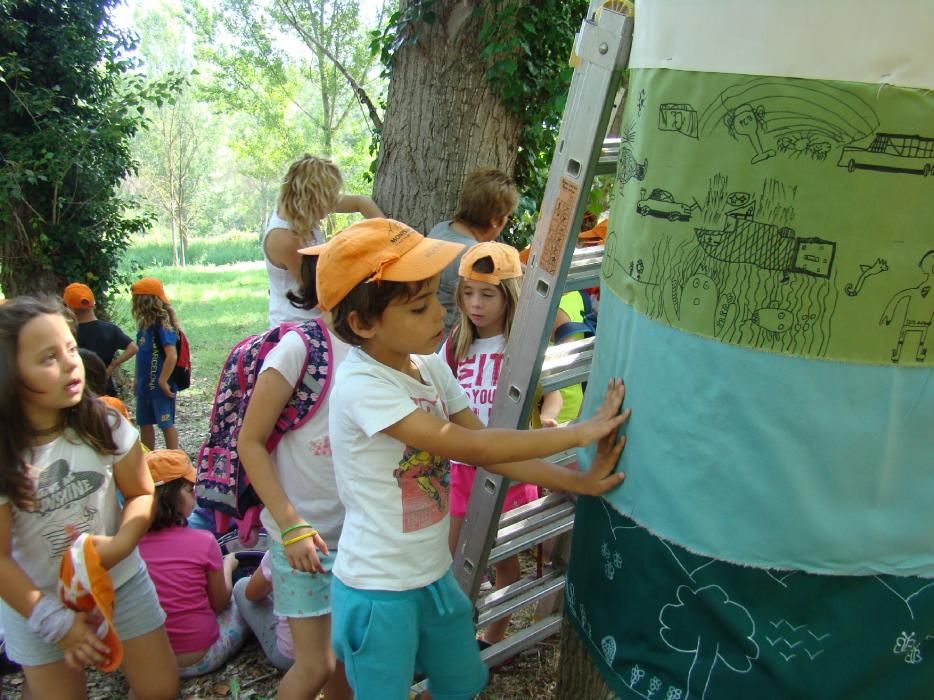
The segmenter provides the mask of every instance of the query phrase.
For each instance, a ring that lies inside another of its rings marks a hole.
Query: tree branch
[[[382,122],[377,109],[364,89],[350,73],[338,58],[331,53],[324,45],[302,27],[296,16],[292,7],[288,0],[280,0],[279,4],[285,14],[289,16],[292,25],[309,47],[314,46],[325,55],[345,78],[360,102],[364,106],[373,125],[378,130],[382,130]]]

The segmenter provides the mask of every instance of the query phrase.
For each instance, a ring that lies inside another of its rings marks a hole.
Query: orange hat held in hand
[[[81,534],[75,540],[69,550],[64,553],[60,567],[59,584],[59,592],[62,602],[68,607],[76,611],[97,613],[103,620],[107,632],[101,639],[110,649],[109,659],[97,667],[100,671],[109,672],[118,668],[122,662],[123,653],[122,644],[113,625],[115,594],[111,579],[106,569],[102,566],[91,536],[87,534]]]

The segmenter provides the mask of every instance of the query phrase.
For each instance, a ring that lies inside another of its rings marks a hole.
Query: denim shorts
[[[141,569],[115,590],[116,599],[114,621],[116,631],[121,640],[133,639],[144,635],[162,626],[166,616],[160,606],[155,588],[145,568]],[[64,657],[63,653],[57,646],[48,644],[29,629],[28,621],[4,602],[0,606],[0,616],[6,635],[6,651],[9,658],[24,666],[37,666],[61,661]]]
[[[317,617],[331,613],[331,587],[332,577],[331,570],[333,566],[336,552],[332,551],[328,556],[318,555],[326,573],[313,574],[292,569],[286,557],[282,544],[270,539],[269,546],[274,596],[274,613],[279,616],[289,618],[300,618]]]

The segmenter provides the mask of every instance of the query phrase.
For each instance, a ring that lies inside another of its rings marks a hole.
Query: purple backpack
[[[313,416],[327,392],[330,380],[329,364],[332,350],[329,332],[319,320],[313,320],[301,323],[285,323],[262,334],[248,337],[236,344],[227,357],[217,385],[209,425],[209,436],[201,446],[197,459],[197,475],[196,492],[198,505],[213,511],[218,532],[226,532],[232,520],[236,520],[242,540],[246,541],[252,531],[258,529],[262,505],[240,461],[237,450],[238,435],[265,358],[287,332],[294,331],[303,339],[306,351],[306,362],[291,398],[280,415],[266,444],[267,450],[271,453],[286,433],[303,425]]]

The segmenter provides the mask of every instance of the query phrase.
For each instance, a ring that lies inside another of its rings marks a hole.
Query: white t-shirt
[[[486,426],[488,423],[503,362],[503,353],[506,343],[505,337],[501,334],[488,338],[478,338],[473,341],[465,357],[457,362],[457,379],[466,394],[471,407],[474,412]],[[437,354],[443,359],[447,357],[447,340]]]
[[[261,243],[264,259],[269,281],[269,327],[273,328],[284,322],[299,322],[319,317],[321,313],[316,309],[307,310],[294,307],[286,296],[287,292],[299,293],[299,285],[292,276],[288,269],[279,268],[269,260],[266,250],[266,238],[270,231],[278,228],[291,230],[289,222],[282,218],[274,211],[268,221]],[[324,242],[319,229],[316,226],[313,230],[313,241],[307,245],[318,244]]]
[[[313,416],[302,426],[285,434],[271,456],[279,481],[299,515],[318,530],[330,549],[337,546],[344,518],[344,509],[339,499],[331,453],[328,419],[329,405],[335,392],[335,373],[347,356],[350,347],[330,332],[331,345],[330,362],[331,382],[329,390]],[[289,384],[294,386],[305,363],[305,347],[299,334],[293,331],[287,333],[265,358],[261,373],[274,369],[280,373]],[[280,530],[271,514],[264,508],[261,514],[261,521],[271,537],[281,543]]]
[[[329,413],[334,465],[340,497],[347,511],[333,573],[346,585],[360,589],[409,590],[425,586],[441,578],[452,564],[447,542],[449,527],[449,461],[408,446],[381,432],[416,410],[425,410],[444,419],[468,407],[468,402],[445,362],[436,355],[412,356],[423,382],[383,365],[355,347],[338,370]]]
[[[12,557],[39,589],[57,597],[57,584],[62,554],[69,548],[72,541],[65,527],[72,524],[78,533],[113,535],[117,532],[121,515],[113,473],[113,465],[125,457],[138,440],[138,432],[124,417],[107,412],[119,422],[112,434],[118,450],[116,455],[100,454],[83,442],[70,429],[53,441],[32,449],[24,460],[30,465],[30,476],[34,480],[37,499],[35,511],[23,511],[12,504]],[[114,587],[118,587],[138,572],[144,565],[136,547],[131,554],[109,570]],[[0,496],[0,505],[11,502],[6,496]]]

